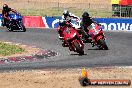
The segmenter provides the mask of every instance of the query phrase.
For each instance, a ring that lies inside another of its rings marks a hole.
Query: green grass
[[[55,8],[41,9],[27,9],[29,10],[24,9],[20,9],[19,11],[22,15],[37,16],[61,16],[64,10],[63,8],[53,7]],[[88,11],[90,14],[90,16],[101,17],[112,17],[112,11],[110,12],[111,11],[107,11],[107,9],[105,10],[101,9],[95,10],[97,9],[86,8],[85,11]],[[80,17],[81,17],[83,12],[84,12],[84,9],[80,9],[73,7],[68,8],[69,11]]]
[[[10,55],[24,52],[25,50],[19,47],[19,46],[8,44],[1,42],[0,43],[0,55],[5,56],[6,56]]]

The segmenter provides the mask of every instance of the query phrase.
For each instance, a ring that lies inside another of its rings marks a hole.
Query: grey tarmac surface
[[[105,31],[105,34],[107,39],[106,41],[108,45],[109,49],[110,50],[96,50],[96,47],[92,47],[92,45],[90,44],[85,44],[85,55],[81,56],[80,56],[74,52],[69,51],[69,49],[61,46],[61,42],[58,38],[57,32],[56,30],[48,29],[27,29],[27,32],[12,32],[6,31],[8,30],[4,28],[0,28],[0,40],[11,42],[14,42],[28,45],[35,46],[42,49],[47,50],[47,49],[55,51],[59,53],[59,55],[55,57],[49,59],[45,59],[37,61],[26,62],[14,63],[10,63],[0,64],[0,71],[17,70],[36,69],[60,69],[75,68],[86,67],[113,66],[131,66],[132,64],[132,32],[117,32]]]

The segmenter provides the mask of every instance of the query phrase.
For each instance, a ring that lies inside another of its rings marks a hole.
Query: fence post
[[[90,7],[90,2],[89,4],[89,9]]]
[[[59,0],[58,1],[58,13],[59,13]],[[57,15],[58,15],[58,14],[57,14]]]
[[[28,8],[29,4],[29,0],[27,2],[27,4],[26,9],[27,7],[26,11],[26,15],[28,15],[28,11],[29,9]]]
[[[121,16],[121,11],[122,13],[121,8],[121,4],[120,7],[120,18]]]

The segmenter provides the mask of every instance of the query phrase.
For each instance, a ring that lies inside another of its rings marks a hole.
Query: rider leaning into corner
[[[9,8],[7,4],[4,4],[3,7],[2,14],[3,18],[2,23],[3,28],[5,26],[7,26],[7,29],[9,27],[8,23],[10,20],[9,13],[10,11],[14,13],[17,13],[17,11],[11,8]]]
[[[63,29],[62,31],[63,28],[66,24],[66,22],[70,22],[72,18],[81,19],[79,17],[71,13],[67,10],[64,10],[62,17],[62,18],[59,23],[59,27],[57,31],[58,31],[59,37],[59,39],[63,40],[63,36],[64,38],[63,33]],[[65,42],[64,43],[63,41],[62,46],[67,46]]]
[[[83,36],[83,37],[86,41],[84,42],[89,42],[87,43],[91,42],[91,39],[88,38],[90,37],[87,32],[89,32],[90,27],[93,22],[96,26],[96,24],[100,26],[100,24],[99,24],[95,21],[92,19],[93,18],[89,16],[88,12],[84,12],[82,15],[81,28],[82,29],[81,32]]]

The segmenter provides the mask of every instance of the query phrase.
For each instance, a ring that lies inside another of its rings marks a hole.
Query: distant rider
[[[63,20],[68,20],[68,19],[70,20],[71,19],[73,18],[79,19],[79,17],[71,13],[68,10],[64,10],[64,12],[62,16],[62,18]],[[69,19],[69,18],[71,18]]]
[[[58,31],[59,36],[60,37],[58,38],[63,40],[63,36],[64,37],[62,33],[63,33],[63,29],[62,31],[63,28],[66,24],[66,22],[70,22],[72,18],[81,19],[79,17],[71,13],[67,10],[64,10],[64,12],[62,16],[62,18],[59,23],[59,27],[57,31]],[[62,45],[65,46],[65,45],[64,41]]]
[[[89,28],[92,23],[99,25],[99,24],[92,19],[93,18],[89,16],[88,12],[84,12],[82,15],[82,19],[81,23],[82,33],[83,37],[86,41],[87,42],[91,42],[91,39],[89,39],[89,36],[87,32],[89,32]]]
[[[17,11],[13,9],[9,8],[7,4],[4,4],[3,7],[2,14],[3,18],[2,23],[3,28],[5,26],[9,27],[8,21],[9,23],[10,20],[9,13],[10,11],[14,13],[17,13]]]

